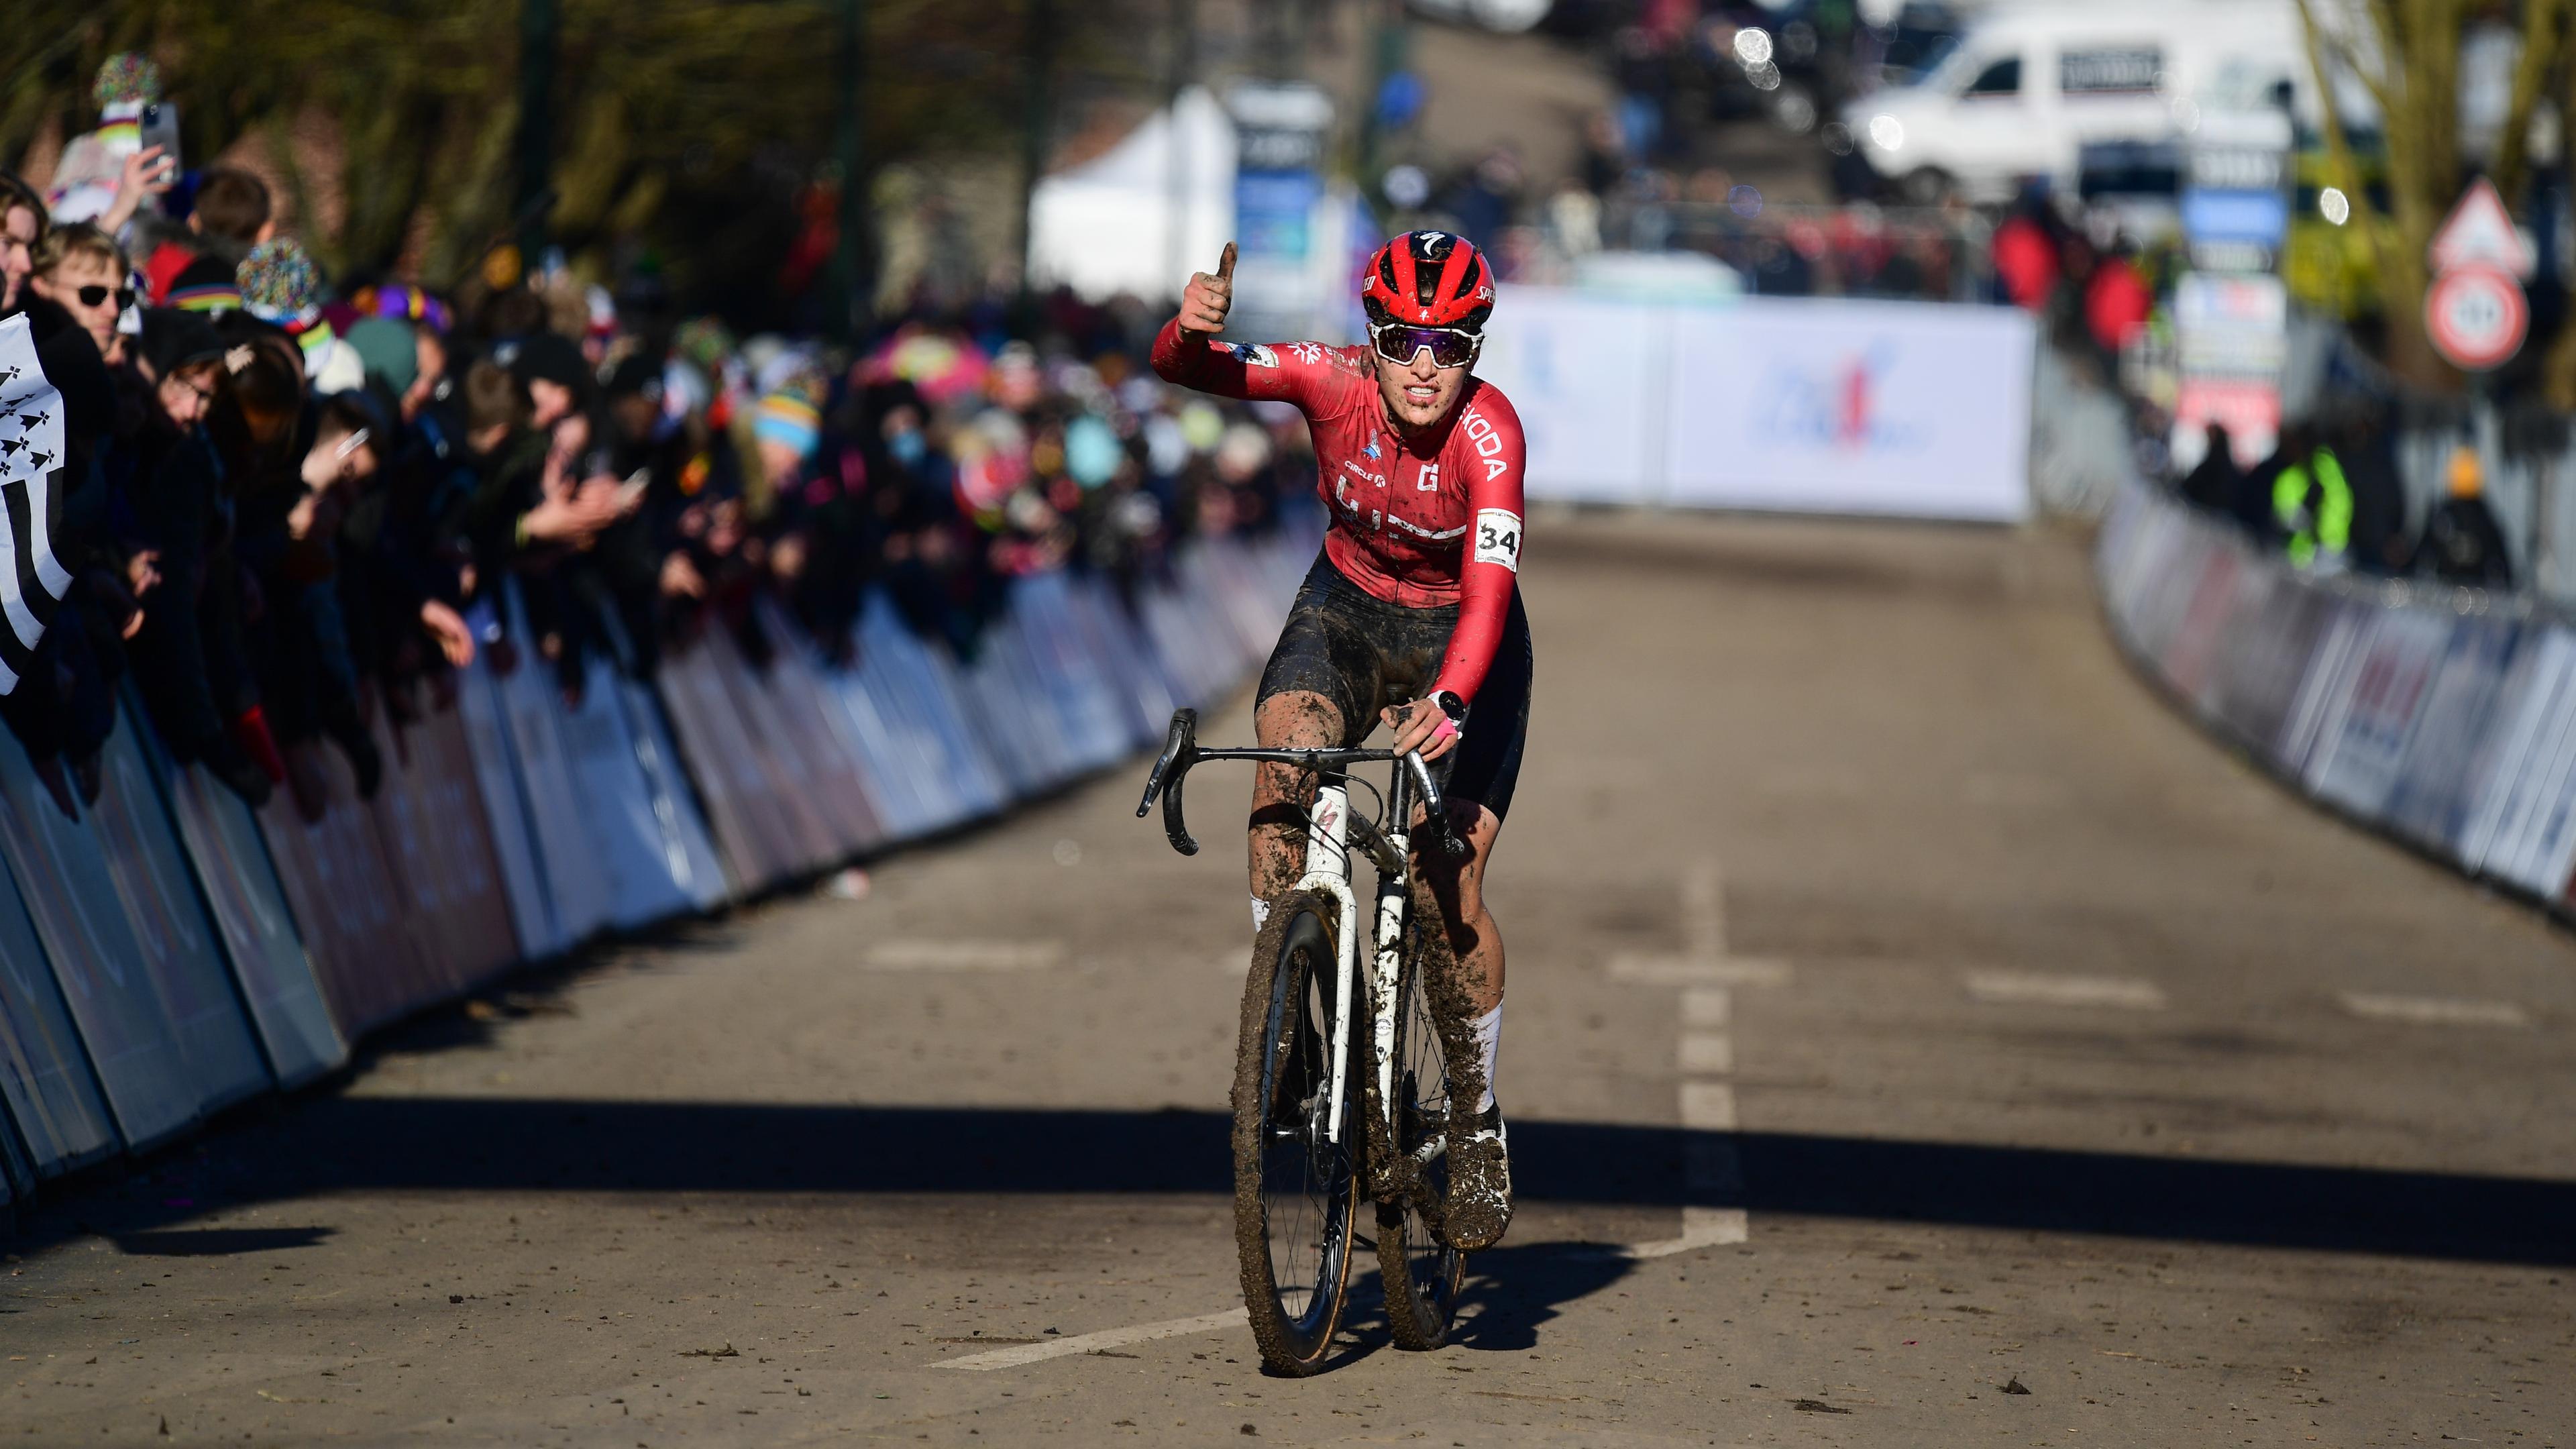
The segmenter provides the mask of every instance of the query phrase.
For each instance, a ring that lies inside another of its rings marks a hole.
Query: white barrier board
[[[1531,498],[2009,522],[2029,516],[2030,397],[2035,341],[2031,318],[2018,309],[1950,304],[1774,298],[1663,308],[1555,289],[1516,287],[1503,293],[1479,373],[1504,391],[1521,417],[1529,448],[1527,488]]]

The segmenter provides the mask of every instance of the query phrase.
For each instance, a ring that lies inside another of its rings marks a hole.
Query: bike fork
[[[1333,995],[1327,1140],[1340,1143],[1349,1060],[1351,1004],[1356,964],[1358,913],[1348,849],[1348,790],[1335,777],[1321,784],[1309,812],[1307,868],[1296,889],[1329,895],[1338,907],[1336,990]]]
[[[1372,1061],[1380,1102],[1386,1105],[1391,1141],[1395,1115],[1394,1067],[1396,1014],[1400,987],[1401,944],[1408,901],[1403,878],[1381,878],[1378,882],[1374,966],[1370,981],[1375,1008],[1372,1026]],[[1401,830],[1388,833],[1388,843],[1397,859],[1405,860],[1409,846],[1407,834]]]

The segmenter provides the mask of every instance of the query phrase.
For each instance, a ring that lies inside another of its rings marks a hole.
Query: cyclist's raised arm
[[[1493,663],[1510,613],[1524,529],[1523,477],[1526,445],[1516,411],[1497,389],[1478,386],[1465,404],[1458,428],[1475,454],[1468,468],[1469,527],[1462,552],[1460,609],[1433,691],[1450,691],[1471,704]]]
[[[1186,287],[1179,312],[1156,336],[1151,359],[1155,371],[1166,381],[1216,395],[1245,400],[1283,401],[1302,406],[1333,376],[1333,365],[1324,349],[1311,344],[1228,343],[1219,339],[1231,302],[1232,271],[1237,249],[1228,243],[1216,273],[1195,273]]]

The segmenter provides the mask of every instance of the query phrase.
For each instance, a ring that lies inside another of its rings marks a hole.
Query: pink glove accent
[[[1459,736],[1461,732],[1457,724],[1444,715],[1433,731],[1431,738],[1435,741]]]

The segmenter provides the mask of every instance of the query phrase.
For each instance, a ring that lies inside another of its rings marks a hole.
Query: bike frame
[[[1348,837],[1350,814],[1348,788],[1337,774],[1320,783],[1308,814],[1308,847],[1305,869],[1295,889],[1325,894],[1335,900],[1340,910],[1332,1035],[1330,1114],[1326,1130],[1327,1139],[1338,1144],[1342,1139],[1342,1110],[1350,1065],[1351,991],[1359,952],[1358,909]],[[1400,982],[1402,933],[1408,908],[1409,867],[1390,870],[1379,860],[1370,989],[1374,1012],[1371,1040],[1371,1066],[1382,1103],[1393,1101],[1394,1012]],[[1412,781],[1398,769],[1387,813],[1399,823],[1409,819]],[[1409,832],[1400,826],[1382,833],[1386,850],[1400,866],[1409,860]],[[1418,756],[1408,756],[1420,769]]]
[[[1161,796],[1169,841],[1182,855],[1196,855],[1199,846],[1187,833],[1181,799],[1187,772],[1200,762],[1221,760],[1284,764],[1318,772],[1320,777],[1315,800],[1308,810],[1308,851],[1297,889],[1319,892],[1335,901],[1339,917],[1330,1086],[1332,1109],[1326,1137],[1338,1145],[1343,1139],[1342,1104],[1352,1065],[1350,1047],[1351,1002],[1359,948],[1359,909],[1351,857],[1354,832],[1377,868],[1369,992],[1375,1013],[1370,1045],[1370,1070],[1381,1105],[1394,1102],[1394,1030],[1402,963],[1402,934],[1409,905],[1411,820],[1418,803],[1433,841],[1454,855],[1467,850],[1447,824],[1438,787],[1418,751],[1398,755],[1386,750],[1198,749],[1195,710],[1177,710],[1137,812],[1142,817]],[[1384,827],[1352,814],[1345,770],[1350,764],[1394,762]]]

